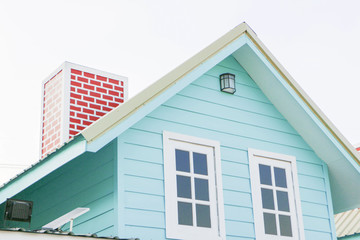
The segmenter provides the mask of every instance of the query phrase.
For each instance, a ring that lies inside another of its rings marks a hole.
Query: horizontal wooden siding
[[[296,156],[306,239],[332,239],[332,230],[330,225],[328,203],[331,199],[325,185],[326,179],[323,168],[323,163],[306,143],[269,101],[242,67],[238,64],[234,58],[229,57],[194,82],[151,113],[121,135],[122,142],[119,151],[123,150],[125,156],[118,161],[124,168],[124,194],[125,198],[124,209],[124,234],[120,237],[138,237],[142,239],[165,239],[164,185],[163,172],[162,141],[162,134],[163,130],[220,141],[221,146],[223,190],[225,206],[225,215],[227,239],[255,239],[247,149],[252,148]],[[236,74],[236,91],[234,95],[224,93],[219,90],[219,75],[225,72],[230,72]]]

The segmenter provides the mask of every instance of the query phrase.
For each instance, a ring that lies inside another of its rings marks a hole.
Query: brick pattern
[[[86,72],[75,69],[71,69],[70,90],[70,115],[69,138],[72,137],[114,108],[118,106],[119,104],[124,102],[124,84],[122,81]]]
[[[42,144],[41,157],[45,156],[58,147],[61,143],[61,119],[62,115],[61,111],[63,102],[62,95],[63,97],[63,71],[59,71],[52,79],[45,83],[43,97],[43,106],[42,139]]]

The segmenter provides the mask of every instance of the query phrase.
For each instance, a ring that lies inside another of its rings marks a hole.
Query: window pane
[[[261,188],[262,202],[263,208],[266,209],[270,209],[274,210],[274,203],[273,190],[269,189]]]
[[[210,208],[208,205],[204,205],[196,204],[196,212],[197,226],[202,227],[212,228],[211,227],[210,212]]]
[[[191,198],[191,181],[190,177],[183,176],[177,175],[177,196],[180,197],[187,198]]]
[[[187,151],[180,150],[176,149],[175,151],[176,157],[176,169],[177,171],[190,172],[190,167],[189,152]]]
[[[199,174],[206,175],[208,174],[207,165],[207,156],[204,154],[202,154],[194,152],[193,154],[194,172],[194,173]]]
[[[178,223],[182,225],[187,225],[192,226],[193,224],[192,203],[179,202],[178,203]]]
[[[260,181],[261,184],[272,185],[271,176],[271,170],[270,166],[259,164]]]
[[[279,219],[280,231],[281,236],[287,236],[291,237],[292,236],[291,221],[290,216],[283,215],[279,215]]]
[[[288,193],[283,191],[276,191],[277,196],[278,208],[279,211],[284,211],[289,212],[289,206]]]
[[[208,181],[207,179],[203,179],[195,178],[195,199],[200,200],[209,201],[209,194],[208,185]]]
[[[264,220],[265,234],[277,235],[276,223],[275,214],[265,213],[263,213]]]
[[[285,169],[274,167],[275,182],[276,186],[281,187],[287,188],[286,177]]]

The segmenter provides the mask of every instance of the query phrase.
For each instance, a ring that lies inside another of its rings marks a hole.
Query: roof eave
[[[246,33],[251,33],[251,35],[255,35],[255,34],[248,25],[244,22],[233,29],[216,41],[185,62],[138,94],[106,115],[90,126],[81,132],[85,139],[90,143],[121,122],[127,118],[172,86],[189,73],[223,49],[241,36]]]
[[[285,83],[286,87],[296,99],[297,103],[310,117],[316,126],[322,129],[322,135],[326,136],[332,143],[330,146],[336,148],[341,156],[339,159],[347,159],[354,171],[354,176],[360,172],[360,164],[359,155],[351,144],[345,138],[290,75],[265,46],[252,30],[246,23],[242,23],[209,46],[159,80],[125,103],[109,113],[81,133],[88,143],[97,142],[94,140],[103,139],[100,141],[109,141],[100,137],[116,126],[118,126],[125,120],[139,112],[157,97],[176,84],[187,75],[209,60],[215,55],[223,50],[229,45],[233,43],[243,35],[246,35],[247,39],[255,46],[255,50],[260,52],[261,58],[265,59],[261,61],[267,61]],[[319,156],[327,150],[324,148],[318,148]],[[325,157],[322,158],[326,163],[330,163]],[[122,124],[124,129],[128,126],[126,124]]]
[[[266,58],[271,64],[280,74],[289,85],[297,94],[307,106],[316,116],[327,129],[337,140],[358,165],[360,166],[360,156],[354,147],[341,133],[316,104],[312,100],[296,81],[292,77],[282,65],[278,61],[266,47],[262,42],[257,36],[257,35],[252,32],[248,31],[247,33],[248,37],[252,40],[259,50]]]
[[[251,28],[244,22],[233,29],[213,43],[185,62],[138,94],[103,117],[80,133],[90,143],[121,122],[126,119],[156,97],[173,85],[183,77],[230,44],[245,33],[249,37],[259,50],[286,81],[289,85],[303,101],[307,106],[317,117],[326,128],[335,138],[352,158],[360,167],[360,158],[359,154],[354,148],[318,107],[278,61],[266,47]]]

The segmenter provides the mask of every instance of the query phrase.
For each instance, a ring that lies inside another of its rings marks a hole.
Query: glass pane
[[[262,202],[263,208],[266,209],[270,209],[274,210],[274,203],[273,190],[269,189],[261,188]]]
[[[289,212],[289,206],[288,193],[283,191],[276,191],[277,196],[278,208],[279,211],[284,211]]]
[[[286,174],[285,169],[274,167],[275,182],[276,186],[281,187],[287,188],[286,178]]]
[[[290,216],[283,215],[279,215],[279,219],[280,231],[281,236],[287,236],[291,237],[292,235],[291,223],[291,219]]]
[[[180,197],[187,198],[191,198],[191,181],[190,177],[183,176],[177,175],[177,196]]]
[[[271,170],[270,166],[259,164],[260,181],[261,184],[272,185],[271,174]]]
[[[175,151],[176,159],[176,169],[177,171],[190,172],[190,167],[189,152],[187,151],[180,150],[176,149]]]
[[[202,154],[194,152],[193,154],[194,172],[194,173],[199,174],[206,175],[208,174],[207,165],[207,156],[204,154]]]
[[[234,83],[236,82],[233,80],[229,80],[230,84],[230,88],[235,88],[234,84],[235,85]]]
[[[209,201],[209,194],[208,185],[208,181],[207,179],[203,179],[195,178],[195,199],[200,200]]]
[[[265,234],[277,235],[276,223],[275,214],[265,213],[263,213],[264,220]]]
[[[192,226],[193,224],[192,206],[192,204],[191,203],[179,202],[178,203],[178,223],[182,225],[187,225]]]
[[[204,205],[196,204],[196,212],[197,226],[202,227],[204,227],[211,228],[210,211],[210,206],[206,205]]]
[[[225,80],[225,87],[228,88],[229,86],[229,81],[227,77]]]

